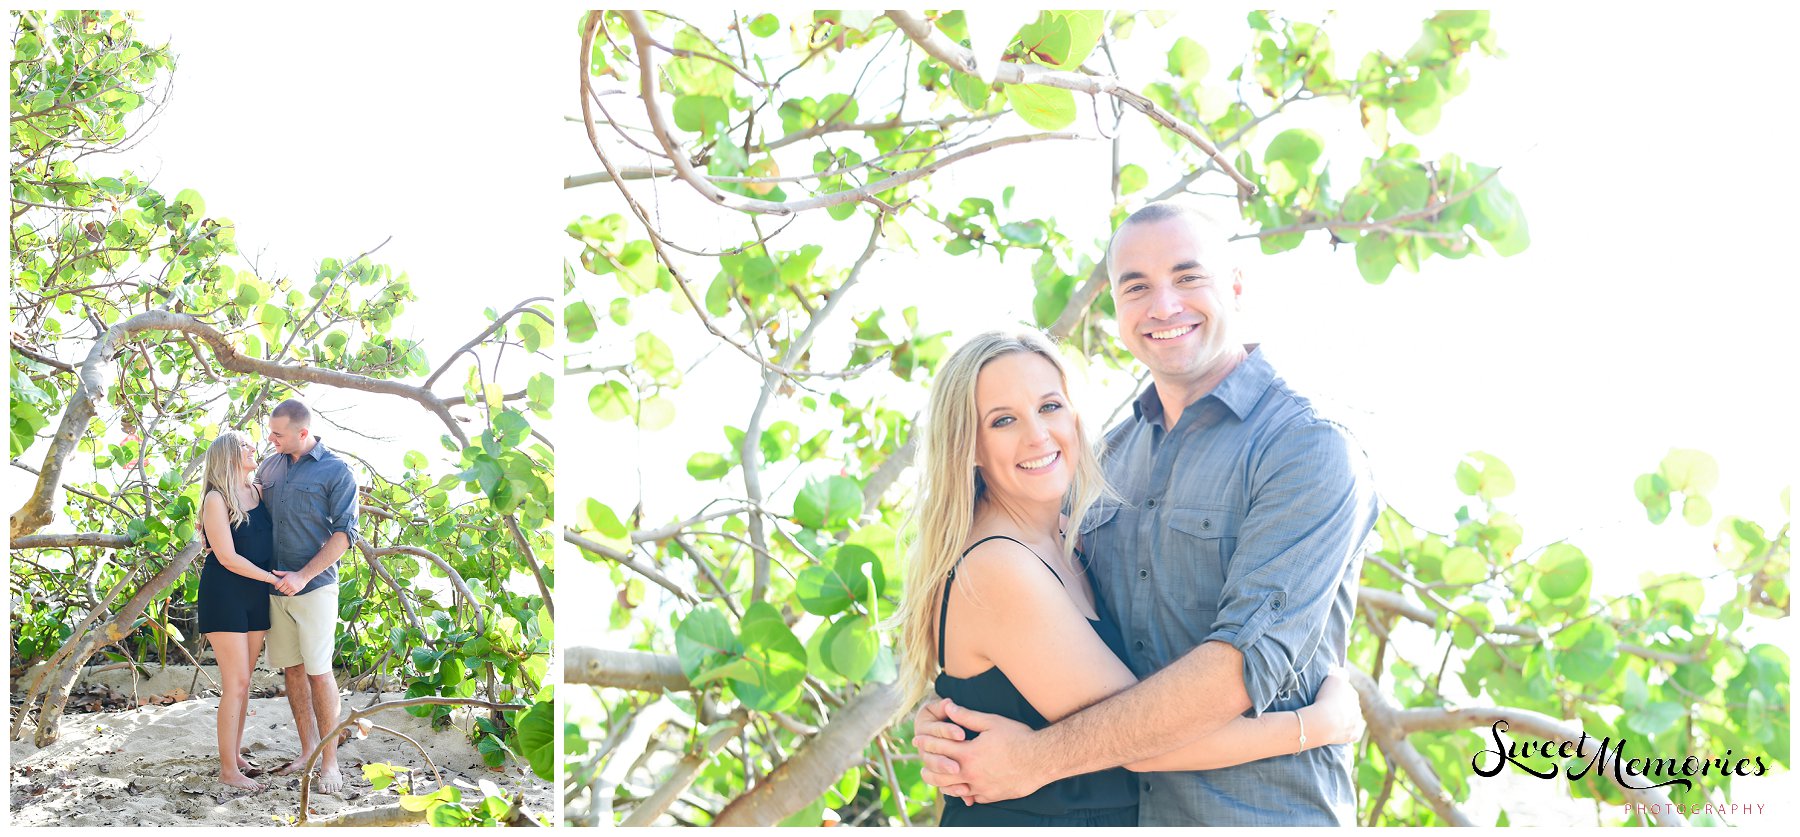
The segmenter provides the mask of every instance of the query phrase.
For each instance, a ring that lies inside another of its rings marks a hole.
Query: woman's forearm
[[[1211,770],[1294,753],[1300,751],[1301,719],[1291,710],[1266,712],[1255,718],[1238,717],[1203,738],[1158,756],[1124,765],[1135,772]],[[1332,740],[1324,714],[1311,705],[1298,710],[1304,720],[1308,740],[1305,750],[1320,746]]]
[[[214,556],[225,568],[236,574],[256,580],[271,583],[275,583],[280,580],[269,571],[259,567],[234,551],[215,551]]]

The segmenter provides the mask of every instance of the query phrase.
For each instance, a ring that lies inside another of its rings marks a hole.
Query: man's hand
[[[276,592],[285,596],[295,596],[312,578],[301,572],[274,570],[271,572],[281,580],[271,587]]]
[[[987,803],[1022,797],[1042,787],[1050,778],[1035,774],[1035,760],[1029,756],[1032,730],[1024,724],[999,716],[967,710],[946,699],[921,711],[919,717],[938,718],[937,711],[942,711],[949,722],[976,733],[980,736],[970,741],[955,740],[937,735],[941,730],[936,720],[926,720],[927,732],[915,736],[914,743],[921,753],[927,782],[939,787],[948,795],[960,796],[967,802]]]

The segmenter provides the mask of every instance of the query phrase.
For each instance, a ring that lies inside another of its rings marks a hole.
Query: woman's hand
[[[1340,744],[1356,742],[1364,735],[1365,722],[1362,714],[1359,695],[1342,669],[1333,668],[1322,683],[1313,703],[1308,709],[1314,710],[1309,720],[1325,727],[1309,735],[1309,742]],[[1313,735],[1321,736],[1314,740]]]

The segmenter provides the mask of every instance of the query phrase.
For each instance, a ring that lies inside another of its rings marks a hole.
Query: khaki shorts
[[[331,673],[338,613],[338,587],[334,582],[298,596],[270,595],[270,627],[267,637],[268,662],[271,668],[282,669],[303,664],[307,675],[323,675]]]

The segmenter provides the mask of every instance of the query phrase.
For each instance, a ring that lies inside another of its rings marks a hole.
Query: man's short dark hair
[[[272,418],[283,418],[291,425],[299,427],[310,427],[311,411],[301,400],[289,398],[279,403],[272,412]]]
[[[1181,219],[1206,232],[1209,239],[1214,238],[1224,242],[1229,239],[1224,226],[1211,215],[1190,203],[1178,200],[1162,200],[1145,205],[1127,217],[1114,232],[1105,251],[1109,273],[1111,269],[1111,261],[1117,239],[1126,228],[1131,226],[1168,220]]]

